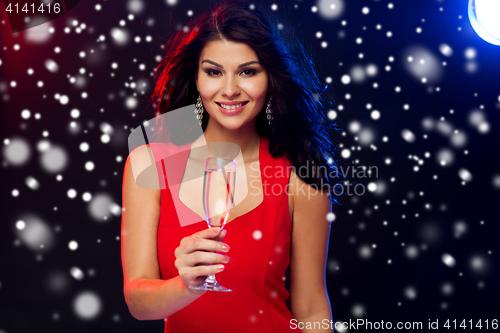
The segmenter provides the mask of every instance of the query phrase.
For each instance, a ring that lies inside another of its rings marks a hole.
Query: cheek
[[[252,86],[242,87],[247,93],[254,101],[261,101],[266,99],[267,93],[267,86],[265,81],[263,82],[257,82],[251,85]]]
[[[213,80],[210,80],[210,78],[208,78],[206,73],[200,73],[200,75],[198,77],[198,86],[201,88],[209,89],[212,85],[213,87]]]
[[[202,93],[202,97],[208,101],[209,101],[215,98],[215,94],[216,96],[220,90],[220,87],[212,82],[206,81],[201,80],[200,82],[199,80],[199,88]]]

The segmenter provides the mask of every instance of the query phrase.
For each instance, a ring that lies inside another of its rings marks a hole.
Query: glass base
[[[195,290],[204,290],[211,291],[228,292],[232,292],[232,289],[230,289],[218,284],[217,281],[213,282],[209,281],[206,281],[196,286],[191,286],[188,288]]]

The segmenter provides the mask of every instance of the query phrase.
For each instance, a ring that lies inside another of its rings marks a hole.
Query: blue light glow
[[[500,45],[500,0],[469,0],[468,11],[469,19],[473,28],[480,37],[491,44]]]

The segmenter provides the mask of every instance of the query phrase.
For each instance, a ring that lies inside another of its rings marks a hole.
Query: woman
[[[166,45],[166,54],[156,72],[156,88],[152,100],[158,115],[196,103],[200,122],[206,142],[230,142],[240,146],[247,175],[258,182],[248,183],[248,188],[256,189],[234,208],[224,230],[208,228],[200,212],[201,202],[191,202],[186,194],[184,204],[200,217],[200,222],[180,228],[169,189],[162,190],[146,189],[137,186],[131,173],[130,154],[125,165],[123,185],[122,254],[125,299],[132,315],[139,320],[165,319],[165,332],[290,332],[301,328],[303,332],[330,331],[331,309],[325,283],[325,268],[330,230],[330,224],[326,217],[336,199],[333,186],[339,181],[333,151],[337,149],[329,140],[328,129],[336,129],[322,111],[323,95],[311,58],[295,36],[286,36],[292,29],[275,29],[268,16],[244,1],[231,1],[219,5],[212,11],[199,18],[188,31],[178,32]],[[233,289],[230,293],[199,291],[188,288],[203,281],[207,275],[216,273],[220,284]],[[268,172],[284,166],[287,173],[281,176]],[[245,105],[232,111],[226,110],[236,103]]]

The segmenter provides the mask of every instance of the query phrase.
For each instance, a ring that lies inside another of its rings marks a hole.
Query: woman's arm
[[[331,210],[331,205],[328,195],[310,186],[302,180],[292,171],[290,178],[289,193],[293,198],[293,222],[290,269],[290,302],[291,312],[300,324],[299,328],[310,325],[316,329],[302,329],[302,332],[333,332],[331,324],[332,317],[330,304],[325,281],[325,271],[330,231],[330,223],[325,217]]]
[[[167,280],[161,280],[157,255],[157,232],[160,215],[160,189],[147,189],[139,187],[135,182],[130,161],[131,157],[138,160],[149,157],[146,146],[141,146],[133,151],[127,159],[124,169],[122,200],[123,201],[121,241],[122,261],[124,280],[124,292],[125,300],[131,314],[139,320],[156,320],[165,318],[190,304],[206,292],[204,291],[196,291],[188,288],[180,276]]]

